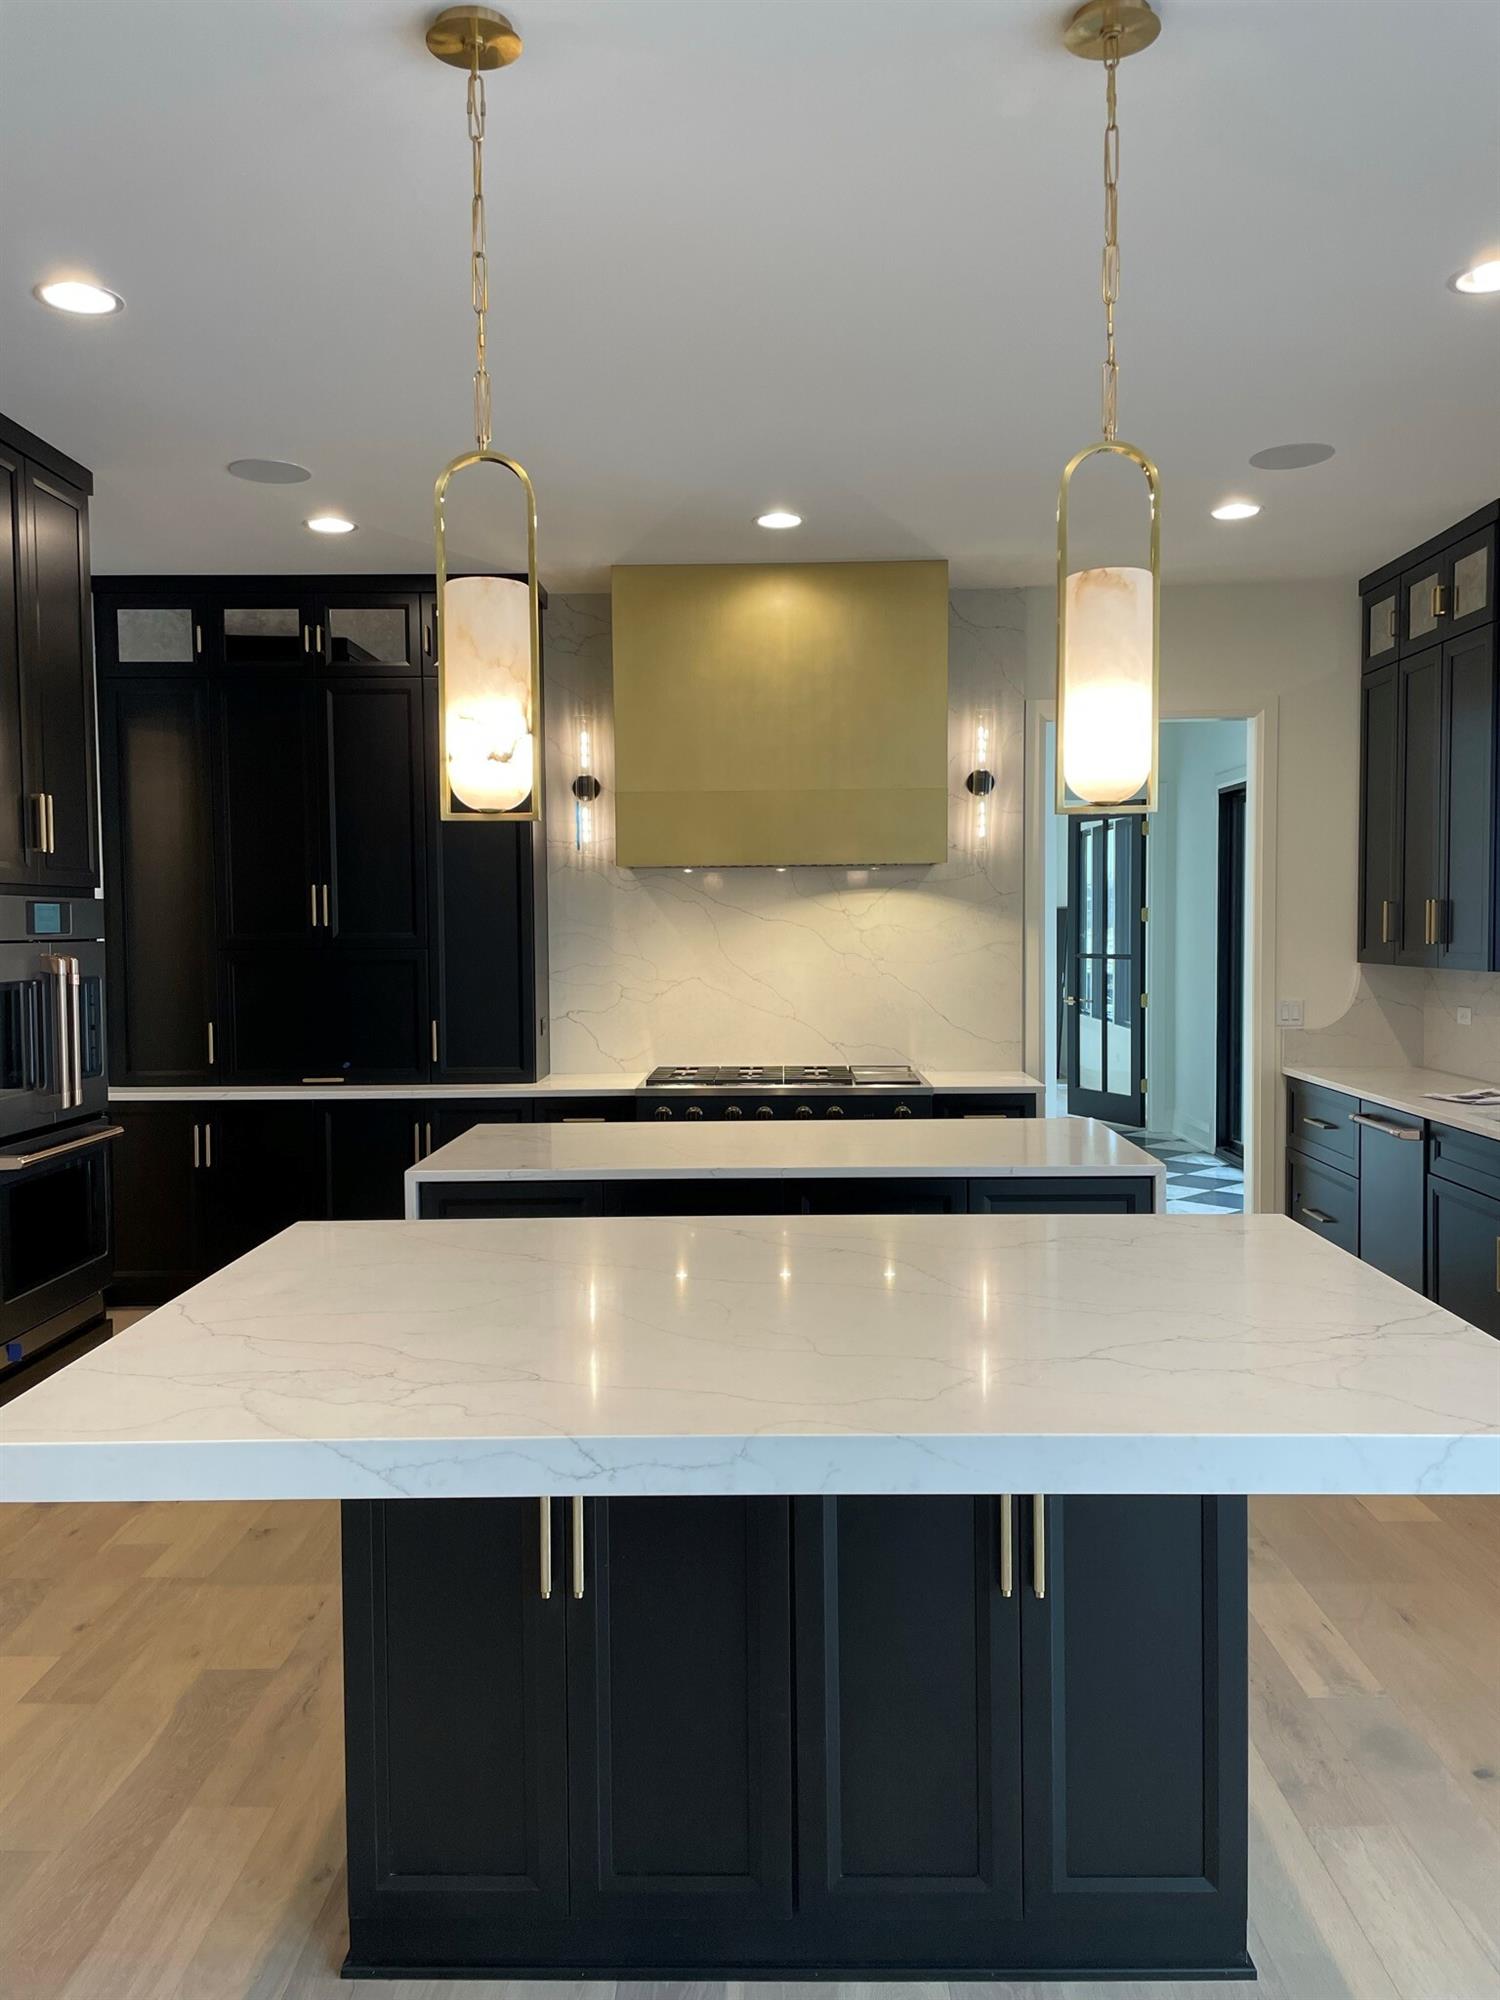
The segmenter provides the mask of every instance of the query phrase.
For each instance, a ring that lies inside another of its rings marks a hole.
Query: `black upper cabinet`
[[[1397,952],[1401,892],[1398,874],[1400,847],[1400,733],[1398,707],[1398,668],[1394,660],[1364,676],[1361,692],[1360,861],[1359,957],[1366,962],[1393,963]]]
[[[100,675],[137,674],[155,678],[192,674],[222,658],[217,608],[199,579],[169,580],[164,586],[148,580],[117,579],[95,597],[95,642]]]
[[[281,676],[258,673],[225,678],[216,691],[222,940],[227,945],[311,943],[322,922],[323,848],[319,825],[318,701],[313,687]]]
[[[143,677],[105,680],[101,696],[108,950],[111,998],[109,1025],[112,1072],[140,1084],[181,1085],[209,1080],[217,1053],[209,691],[200,679]]]
[[[320,692],[325,765],[327,864],[322,873],[331,898],[325,924],[330,938],[339,943],[423,944],[426,936],[422,694],[420,681],[351,677],[324,681]]]
[[[86,471],[21,429],[0,418],[0,627],[0,822],[0,870],[8,882],[58,893],[91,891],[99,881],[94,675],[89,593],[88,514],[89,477]]]
[[[337,588],[321,591],[313,603],[315,663],[329,671],[345,671],[357,674],[412,674],[422,670],[421,604],[418,593]]]
[[[1358,944],[1360,960],[1468,970],[1500,968],[1500,936],[1495,913],[1497,814],[1495,561],[1499,502],[1362,581],[1361,796]]]

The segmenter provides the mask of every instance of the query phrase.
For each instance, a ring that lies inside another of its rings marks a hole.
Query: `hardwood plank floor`
[[[293,1505],[0,1508],[0,1997],[20,2000],[343,2000],[343,1852],[336,1507]],[[1265,2000],[1500,2000],[1500,1501],[1274,1499],[1252,1503],[1251,1943]],[[1063,1985],[654,1987],[638,1984],[376,1982],[364,1989],[382,2000],[985,2000],[1208,2000],[1234,1989],[1199,1984]]]

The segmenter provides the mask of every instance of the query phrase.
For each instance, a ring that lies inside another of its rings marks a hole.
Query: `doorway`
[[[1068,820],[1068,889],[1063,1022],[1069,1112],[1135,1128],[1145,1121],[1144,991],[1145,987],[1145,815],[1137,813],[1073,817]]]
[[[1246,785],[1242,783],[1220,789],[1218,814],[1217,985],[1216,1012],[1216,1151],[1243,1165],[1246,828]]]

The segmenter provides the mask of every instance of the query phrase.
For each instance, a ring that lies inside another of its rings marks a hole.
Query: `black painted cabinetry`
[[[87,472],[21,428],[0,417],[0,881],[53,893],[93,891],[99,880],[94,665],[89,602],[88,497],[93,485]]]
[[[717,1175],[697,1181],[649,1179],[463,1182],[426,1182],[420,1189],[420,1215],[425,1219],[496,1219],[551,1215],[663,1216],[696,1215],[1150,1214],[1154,1207],[1155,1183],[1147,1177],[997,1177],[993,1178],[872,1176],[850,1179],[733,1178]]]
[[[1245,1502],[1221,1498],[1017,1499],[1007,1563],[996,1496],[583,1501],[583,1571],[570,1558],[570,1502],[523,1500],[345,1503],[344,1587],[351,1973],[547,1972],[664,1978],[791,1973],[868,1975],[1245,1969]],[[543,1596],[543,1533],[554,1577]]]
[[[1500,503],[1495,503],[1362,582],[1361,790],[1358,950],[1361,961],[1474,970],[1500,969],[1500,935],[1495,916],[1500,810],[1495,738],[1497,723],[1496,537]]]
[[[438,822],[431,599],[419,579],[102,578],[94,589],[104,693],[114,1083],[526,1081],[547,1069],[545,841],[538,827]]]

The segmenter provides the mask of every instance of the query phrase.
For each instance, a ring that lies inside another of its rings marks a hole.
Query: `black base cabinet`
[[[697,1181],[664,1179],[461,1182],[426,1182],[419,1189],[419,1213],[423,1219],[498,1219],[552,1215],[665,1216],[669,1215],[1070,1214],[1150,1214],[1155,1204],[1155,1181],[1146,1177],[1000,1177],[971,1180],[933,1176],[907,1178],[872,1175],[856,1179],[711,1178]]]
[[[1203,1497],[1016,1499],[1013,1562],[1002,1582],[1002,1502],[995,1496],[345,1502],[343,1512],[350,1946],[345,1975],[402,1977],[1254,1976],[1246,1950],[1246,1503]],[[579,1506],[583,1567],[569,1558]]]

